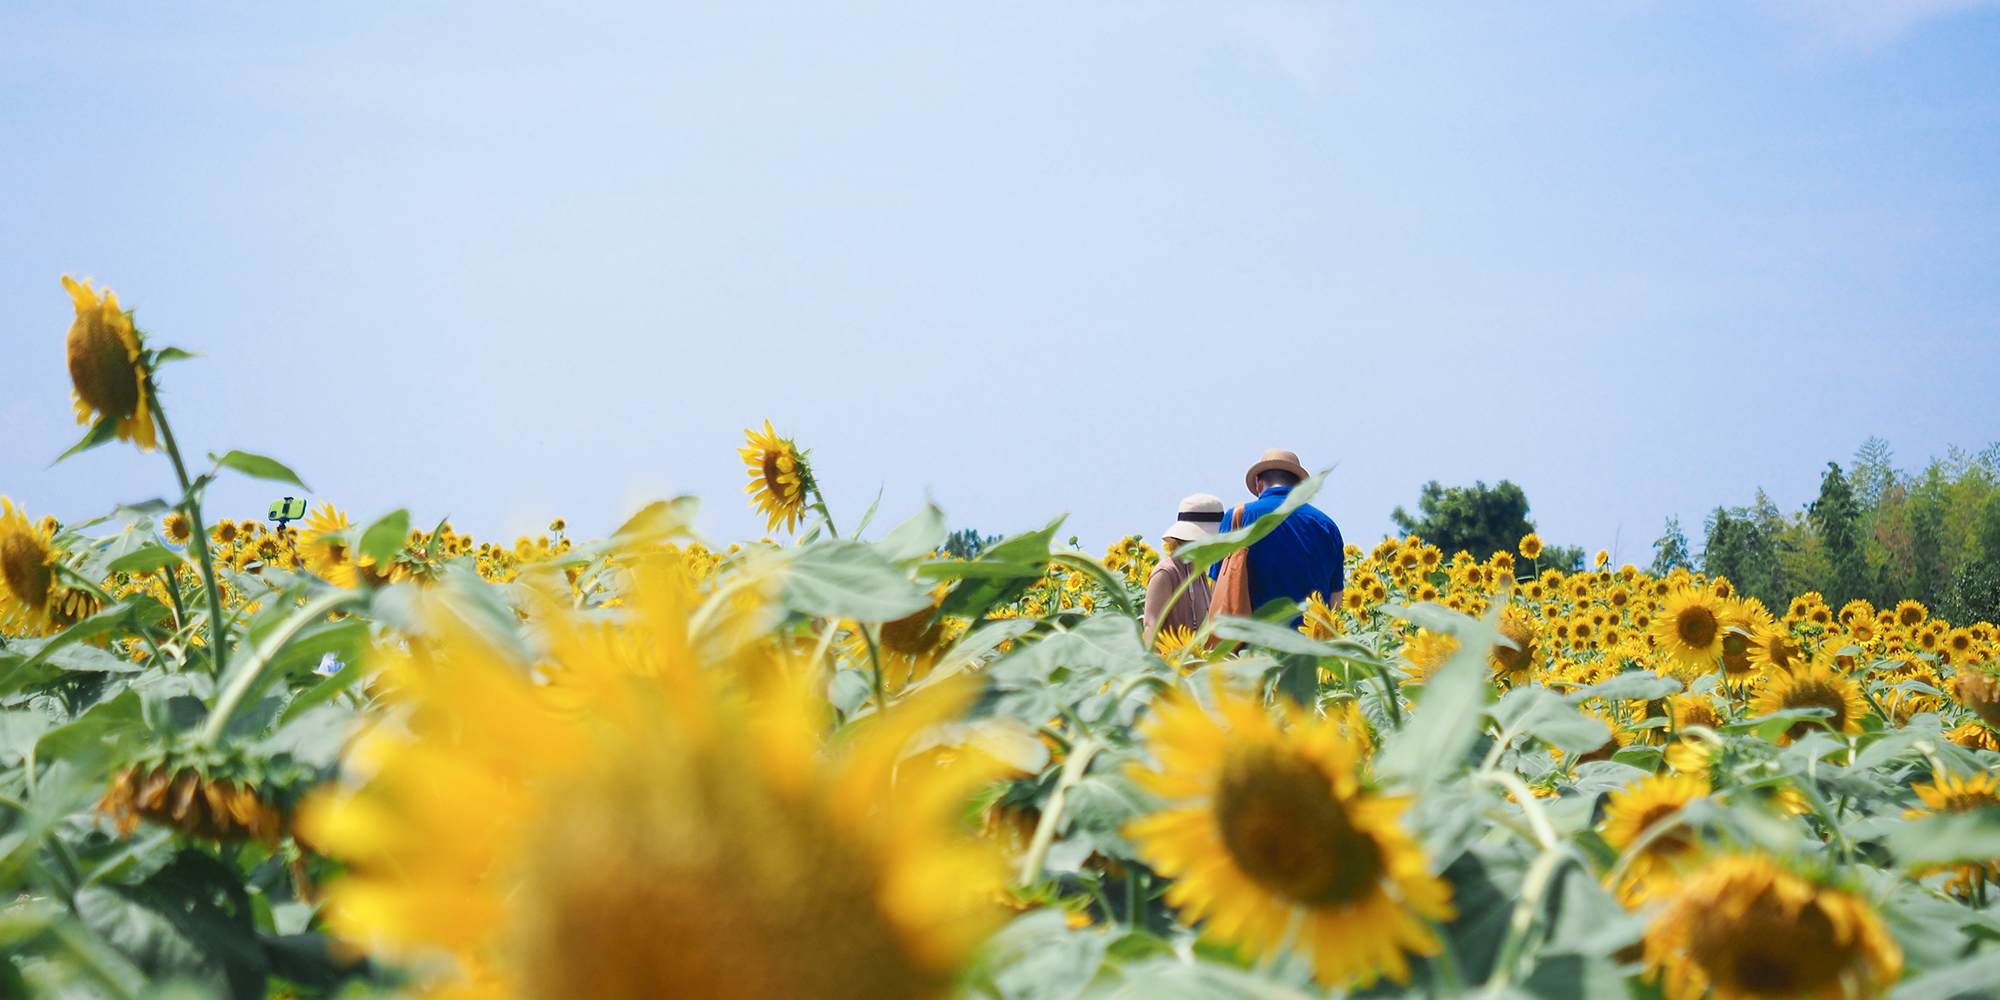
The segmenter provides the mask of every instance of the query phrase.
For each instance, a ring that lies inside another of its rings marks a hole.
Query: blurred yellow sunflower
[[[1649,775],[1621,790],[1608,794],[1600,834],[1608,845],[1623,855],[1653,826],[1686,806],[1689,802],[1712,793],[1708,780],[1698,774]],[[1630,861],[1619,884],[1611,887],[1628,906],[1638,905],[1663,894],[1701,857],[1701,846],[1692,828],[1679,823],[1658,833]]]
[[[1764,676],[1750,702],[1752,715],[1761,716],[1788,709],[1823,708],[1831,710],[1833,716],[1799,720],[1780,737],[1780,743],[1787,744],[1805,735],[1813,726],[1822,726],[1840,735],[1857,736],[1863,732],[1862,722],[1869,710],[1858,681],[1844,676],[1825,660],[1816,660],[1785,671],[1777,671]]]
[[[1410,972],[1406,953],[1436,954],[1442,945],[1426,921],[1453,917],[1449,884],[1428,873],[1425,854],[1400,825],[1409,800],[1380,794],[1368,787],[1360,770],[1367,740],[1357,712],[1321,719],[1288,709],[1282,727],[1255,701],[1225,694],[1217,697],[1216,716],[1179,696],[1164,699],[1142,729],[1157,768],[1134,768],[1135,781],[1168,801],[1168,807],[1127,824],[1126,831],[1150,866],[1175,879],[1165,898],[1207,935],[1261,956],[1274,954],[1289,942],[1311,959],[1318,981],[1331,987],[1374,983],[1382,974],[1405,983]]]
[[[1911,788],[1925,807],[1907,810],[1904,818],[1915,819],[1939,813],[1960,814],[2000,806],[2000,780],[1991,772],[1982,771],[1963,778],[1950,773],[1934,773],[1932,784],[1913,784]],[[1979,866],[1972,864],[1932,868],[1916,874],[1920,876],[1945,871],[1953,872],[1953,877],[1946,885],[1946,891],[1964,895],[1971,894],[1980,867],[1984,869],[1985,882],[2000,879],[2000,859],[1992,859]]]
[[[1531,533],[1520,539],[1519,548],[1522,556],[1530,560],[1537,559],[1541,553],[1543,545],[1537,534]]]
[[[688,640],[690,584],[673,556],[652,555],[636,566],[629,624],[589,627],[552,610],[544,619],[551,653],[535,667],[548,684],[479,639],[460,633],[380,660],[400,721],[371,730],[353,753],[367,784],[308,803],[298,825],[311,845],[343,861],[349,874],[329,887],[324,912],[333,931],[368,950],[439,971],[422,984],[431,997],[626,1000],[681,997],[723,1000],[940,1000],[958,966],[1004,915],[994,902],[1007,876],[997,852],[957,830],[969,794],[997,774],[990,761],[966,753],[903,757],[914,735],[957,715],[968,691],[945,684],[905,700],[835,748],[824,745],[823,702],[812,700],[782,649],[752,641],[733,654],[704,653]]]
[[[67,362],[73,385],[77,423],[90,424],[100,417],[117,421],[117,439],[128,441],[147,451],[157,446],[147,387],[148,372],[141,360],[142,339],[128,315],[120,309],[115,294],[106,289],[101,297],[88,280],[79,283],[65,275],[61,282],[72,298],[76,315],[67,337]]]
[[[172,544],[185,546],[192,538],[193,534],[191,521],[185,513],[177,510],[168,513],[161,518],[160,529],[163,538]]]
[[[2000,735],[1978,721],[1971,721],[1954,728],[1946,733],[1946,738],[1957,745],[1971,749],[1979,749],[2000,752]]]
[[[778,437],[768,419],[763,430],[745,429],[747,447],[739,450],[751,480],[744,490],[753,496],[753,506],[767,517],[767,529],[775,531],[782,524],[786,531],[794,531],[807,506],[807,497],[814,487],[809,466],[793,441]]]
[[[1668,1000],[1698,1000],[1706,994],[1716,1000],[1838,1000],[1876,996],[1900,976],[1903,953],[1872,906],[1859,896],[1797,875],[1762,855],[1739,854],[1720,857],[1683,881],[1668,905],[1650,924],[1644,940],[1644,956]]]
[[[0,496],[0,623],[12,634],[38,635],[52,628],[58,591],[56,564],[57,557],[52,533],[30,522],[23,509],[15,507],[9,499]]]

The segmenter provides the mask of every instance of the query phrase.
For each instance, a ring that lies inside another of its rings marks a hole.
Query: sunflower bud
[[[140,338],[129,317],[119,307],[115,294],[105,291],[101,297],[87,282],[79,283],[66,276],[61,280],[73,299],[76,316],[67,336],[67,361],[75,395],[78,423],[87,425],[97,419],[116,420],[118,439],[130,441],[146,451],[157,446],[145,388],[147,372],[140,360]]]

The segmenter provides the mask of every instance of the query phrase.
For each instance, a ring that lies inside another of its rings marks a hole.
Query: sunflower
[[[1714,671],[1717,656],[1721,654],[1725,628],[1723,600],[1704,590],[1689,587],[1678,589],[1670,594],[1659,617],[1653,620],[1651,630],[1657,648],[1668,658],[1677,675],[1697,676]]]
[[[1945,737],[1955,744],[1970,749],[1979,749],[2000,752],[2000,735],[1978,721],[1969,721],[1947,732]]]
[[[58,572],[60,554],[54,542],[56,523],[47,517],[40,523],[30,522],[25,511],[0,496],[0,635],[41,635],[97,612],[100,602],[87,591],[61,585]]]
[[[211,538],[220,545],[229,545],[234,543],[239,535],[239,530],[235,522],[228,519],[221,519],[211,531]]]
[[[129,838],[143,818],[171,828],[184,835],[222,842],[253,840],[275,845],[282,831],[283,817],[277,805],[263,797],[252,784],[212,776],[196,766],[175,766],[165,761],[151,766],[129,768],[117,774],[97,809],[111,820],[121,836]]]
[[[1170,662],[1178,662],[1181,657],[1191,649],[1195,635],[1194,631],[1184,626],[1170,626],[1160,630],[1155,637],[1154,652]]]
[[[332,507],[330,503],[321,502],[309,515],[300,542],[306,566],[315,574],[337,586],[350,588],[356,584],[352,555],[346,533],[351,527],[346,515]],[[271,551],[269,555],[260,550],[266,562],[273,561],[277,546],[263,546]]]
[[[1403,648],[1400,654],[1409,665],[1407,672],[1413,675],[1409,681],[1424,682],[1460,648],[1460,641],[1452,635],[1420,628]]]
[[[1945,638],[1942,651],[1950,663],[1960,663],[1965,661],[1978,645],[1969,629],[1961,627],[1950,631]]]
[[[1757,632],[1752,635],[1748,653],[1753,670],[1760,672],[1775,669],[1787,669],[1800,658],[1800,652],[1796,644],[1781,628],[1774,627],[1770,630]]]
[[[1651,827],[1696,799],[1710,795],[1710,783],[1702,776],[1692,774],[1649,775],[1607,796],[1603,820],[1598,829],[1606,844],[1622,854],[1638,842]],[[1701,857],[1701,847],[1694,831],[1685,824],[1677,824],[1656,835],[1630,862],[1619,885],[1612,887],[1629,907],[1662,895]]]
[[[1824,708],[1833,711],[1832,717],[1800,719],[1779,738],[1781,743],[1788,744],[1803,736],[1815,726],[1822,726],[1838,734],[1856,736],[1863,732],[1861,721],[1869,711],[1857,680],[1842,675],[1823,659],[1815,661],[1766,675],[1751,700],[1751,713],[1760,716],[1787,709]]]
[[[160,530],[163,537],[171,544],[181,546],[187,545],[193,536],[191,520],[184,512],[176,510],[165,514],[160,523]]]
[[[1914,600],[1903,600],[1894,607],[1895,622],[1905,628],[1911,628],[1923,624],[1929,616],[1928,609],[1921,603]]]
[[[1537,534],[1529,533],[1519,541],[1519,550],[1524,558],[1531,560],[1537,559],[1542,551],[1543,545]]]
[[[998,774],[991,762],[967,753],[902,758],[913,736],[957,716],[970,691],[942,684],[871,720],[836,748],[822,746],[819,703],[789,677],[797,665],[772,643],[750,642],[728,657],[688,642],[690,583],[676,558],[654,554],[636,566],[631,618],[618,626],[585,624],[553,610],[543,618],[550,650],[537,685],[519,663],[468,635],[450,633],[423,649],[383,655],[388,697],[408,710],[404,723],[371,730],[356,751],[372,775],[363,787],[310,801],[298,825],[315,847],[343,861],[349,876],[329,886],[324,912],[335,933],[382,956],[450,959],[426,985],[433,997],[674,998],[833,1000],[934,1000],[945,995],[957,966],[1004,914],[992,901],[1006,874],[992,847],[956,834],[968,794]]]
[[[1932,784],[1915,784],[1911,788],[1925,807],[1906,810],[1905,819],[1917,819],[1937,813],[1960,814],[2000,806],[2000,782],[1992,772],[1982,771],[1963,778],[1950,773],[1934,773]],[[1948,871],[1955,875],[1945,887],[1947,892],[1969,895],[1983,867],[1985,882],[2000,879],[2000,858],[1979,864],[1932,868],[1915,874],[1919,877]]]
[[[1304,609],[1304,620],[1298,628],[1300,632],[1311,638],[1322,640],[1336,638],[1341,632],[1340,619],[1334,608],[1317,590],[1308,596]]]
[[[1915,715],[1936,711],[1943,706],[1941,696],[1901,686],[1913,682],[1941,691],[1945,685],[1934,668],[1920,660],[1906,660],[1881,673],[1882,680],[1889,686],[1880,691],[1878,700],[1882,709],[1888,713],[1890,723],[1897,727],[1906,726]]]
[[[1525,610],[1511,603],[1503,614],[1498,626],[1499,633],[1514,644],[1514,648],[1496,642],[1489,658],[1489,664],[1503,683],[1518,685],[1526,682],[1535,665],[1537,633],[1532,619]]]
[[[1950,692],[1954,700],[1974,713],[1989,726],[2000,727],[2000,677],[1985,670],[1968,669],[1959,671],[1952,684]]]
[[[1217,697],[1219,719],[1182,697],[1165,698],[1143,728],[1158,769],[1134,768],[1135,781],[1168,801],[1168,807],[1127,824],[1126,831],[1147,863],[1175,880],[1165,896],[1185,921],[1259,956],[1273,955],[1291,941],[1310,956],[1318,980],[1331,987],[1373,983],[1382,975],[1407,983],[1409,967],[1405,953],[1436,954],[1442,945],[1425,921],[1451,919],[1450,885],[1428,873],[1425,855],[1400,825],[1409,800],[1379,794],[1368,787],[1360,770],[1367,745],[1358,713],[1322,720],[1289,709],[1282,727],[1256,702],[1224,694]]]
[[[77,423],[89,424],[100,418],[116,421],[117,439],[131,442],[145,451],[157,447],[154,424],[149,408],[148,372],[142,358],[142,339],[128,315],[119,308],[115,294],[106,289],[101,298],[88,280],[79,283],[65,275],[61,282],[72,298],[76,315],[67,337],[67,362],[73,385]]]
[[[1676,732],[1691,726],[1699,726],[1714,730],[1724,721],[1708,698],[1695,695],[1683,694],[1670,696],[1668,700],[1669,713]]]
[[[774,531],[782,524],[787,532],[793,531],[807,508],[807,495],[817,490],[805,456],[792,440],[779,438],[768,419],[763,430],[745,429],[747,447],[739,450],[751,480],[744,490],[753,496],[753,506],[767,516],[767,529]]]
[[[1797,875],[1762,855],[1738,854],[1720,857],[1683,882],[1667,907],[1649,925],[1644,941],[1644,957],[1668,1000],[1699,1000],[1705,993],[1717,1000],[1842,1000],[1875,995],[1899,978],[1903,954],[1872,906],[1859,896]]]

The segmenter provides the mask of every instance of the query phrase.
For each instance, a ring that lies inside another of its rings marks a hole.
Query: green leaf
[[[180,553],[161,545],[147,545],[112,560],[107,567],[111,572],[140,573],[156,572],[169,567],[184,564],[184,558]]]
[[[96,705],[75,720],[43,735],[36,743],[36,757],[41,760],[64,760],[75,764],[86,774],[104,774],[111,766],[150,742],[151,733],[144,719],[142,700],[138,692],[128,689],[115,698]]]
[[[77,454],[93,449],[114,439],[118,421],[108,416],[99,418],[76,444],[59,456],[51,463],[51,467]]]
[[[1593,699],[1609,701],[1634,700],[1652,701],[1682,691],[1682,685],[1678,680],[1645,671],[1634,671],[1621,674],[1603,682],[1572,690],[1566,698],[1573,704]]]
[[[210,457],[218,466],[231,469],[254,478],[296,485],[310,492],[310,488],[288,467],[269,457],[233,450],[217,458],[211,453]]]
[[[887,622],[905,617],[930,607],[929,595],[867,544],[841,539],[827,539],[797,550],[785,570],[785,605],[793,611],[820,617],[847,618],[864,622]]]
[[[1918,820],[1892,832],[1889,838],[1889,847],[1901,863],[1908,867],[1990,861],[2000,857],[2000,807],[1990,806],[1960,814],[1940,814]]]
[[[1542,688],[1517,688],[1508,692],[1489,712],[1508,737],[1521,734],[1531,735],[1569,753],[1582,753],[1597,749],[1610,739],[1610,732],[1603,722],[1580,712],[1562,697]]]
[[[1211,634],[1226,641],[1243,642],[1277,652],[1309,655],[1317,657],[1334,655],[1336,651],[1330,644],[1314,640],[1293,628],[1245,618],[1220,618],[1216,622]]]
[[[1958,998],[1989,997],[1995,983],[2000,981],[2000,951],[1988,951],[1904,981],[1890,995],[1889,1000],[1954,1000]]]
[[[398,509],[383,517],[368,527],[363,534],[357,548],[359,555],[373,559],[378,564],[387,564],[406,544],[409,531],[409,515],[406,509]]]
[[[1317,493],[1332,470],[1327,469],[1303,481],[1293,488],[1278,507],[1239,529],[1223,532],[1202,541],[1188,544],[1175,551],[1174,557],[1192,563],[1195,572],[1201,573],[1233,552],[1246,548],[1267,535],[1295,510],[1309,502]],[[1225,524],[1234,515],[1232,510],[1225,512]]]
[[[973,561],[947,560],[926,561],[917,567],[918,574],[932,580],[957,579],[961,581],[947,596],[941,607],[941,614],[976,619],[983,617],[990,608],[1013,600],[1044,575],[1050,559],[1050,542],[1067,515],[1061,515],[1052,520],[1044,529],[1012,536],[981,552]]]
[[[1139,617],[1139,609],[1135,608],[1123,579],[1094,558],[1075,552],[1057,552],[1052,555],[1052,561],[1078,569],[1090,576],[1103,588],[1121,613],[1134,618]]]
[[[1426,790],[1449,773],[1465,767],[1464,756],[1478,732],[1486,691],[1487,655],[1481,648],[1469,645],[1457,652],[1432,676],[1409,720],[1386,744],[1377,764],[1382,776],[1398,779],[1417,791]]]
[[[204,352],[193,352],[175,347],[166,347],[154,352],[154,364],[165,364],[205,356]]]
[[[877,553],[890,562],[899,564],[928,557],[944,542],[948,534],[944,513],[934,504],[927,502],[917,514],[892,530],[874,545]]]

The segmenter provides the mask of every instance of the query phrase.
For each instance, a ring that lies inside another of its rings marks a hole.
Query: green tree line
[[[2000,443],[1974,454],[1955,448],[1916,471],[1896,469],[1888,442],[1871,437],[1857,452],[1848,468],[1829,461],[1817,498],[1801,510],[1784,513],[1759,489],[1748,506],[1714,508],[1704,523],[1705,544],[1699,559],[1691,557],[1676,518],[1656,545],[1656,573],[1678,564],[1731,579],[1742,591],[1779,610],[1798,594],[1818,590],[1835,608],[1858,597],[1881,606],[1912,598],[1946,619],[1958,623],[2000,619],[2000,473]]]

